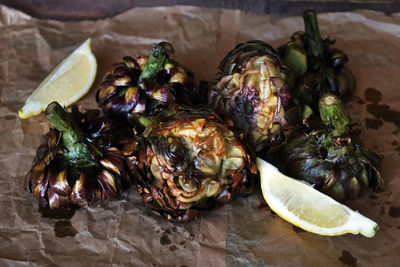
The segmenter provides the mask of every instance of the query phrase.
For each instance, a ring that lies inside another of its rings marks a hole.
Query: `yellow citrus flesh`
[[[48,104],[54,101],[58,102],[63,106],[67,106],[75,102],[89,91],[95,79],[97,71],[97,64],[96,59],[91,50],[91,40],[90,38],[59,64],[37,88],[26,101],[24,106],[18,112],[19,116],[24,119],[34,115],[40,114],[46,108]]]
[[[272,210],[285,220],[307,231],[323,235],[333,236],[347,234],[345,233],[361,234],[367,237],[372,237],[378,229],[378,225],[373,221],[368,218],[327,196],[304,183],[288,177],[281,173],[274,166],[259,158],[258,157],[256,163],[260,172],[262,192],[265,200]]]

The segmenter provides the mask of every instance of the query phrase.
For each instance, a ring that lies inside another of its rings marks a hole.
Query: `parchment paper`
[[[275,47],[285,42],[294,31],[303,29],[301,14],[297,17],[280,17],[272,15],[257,15],[234,11],[175,6],[166,8],[136,8],[113,18],[96,21],[68,22],[35,19],[15,10],[0,5],[0,253],[0,266],[48,265],[71,266],[98,266],[119,265],[142,266],[397,266],[400,261],[400,178],[400,142],[399,138],[400,100],[400,43],[400,14],[387,15],[370,11],[361,11],[346,13],[319,14],[321,32],[337,40],[336,47],[343,49],[350,57],[349,67],[355,74],[357,81],[356,95],[347,105],[353,121],[360,123],[363,129],[362,138],[366,145],[383,157],[384,192],[378,194],[368,190],[357,200],[346,204],[378,222],[381,228],[373,239],[358,236],[324,237],[299,230],[272,213],[265,203],[259,191],[247,198],[238,198],[229,205],[204,214],[196,221],[183,224],[174,224],[152,213],[149,207],[142,205],[134,187],[116,201],[108,201],[102,207],[82,208],[70,218],[51,218],[38,211],[38,204],[32,195],[22,189],[24,176],[30,167],[35,151],[48,127],[43,115],[24,120],[18,119],[17,112],[29,95],[57,64],[88,37],[93,37],[92,46],[98,62],[98,75],[91,92],[78,102],[80,108],[96,108],[95,91],[108,67],[125,55],[148,54],[153,44],[165,40],[173,43],[176,53],[174,57],[193,70],[198,80],[214,79],[219,60],[238,43],[252,39],[265,40]]]

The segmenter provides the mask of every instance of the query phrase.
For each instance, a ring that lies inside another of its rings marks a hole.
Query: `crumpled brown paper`
[[[91,92],[77,103],[86,109],[96,107],[94,95],[97,86],[110,64],[125,55],[147,54],[154,43],[165,40],[174,44],[177,59],[193,70],[198,80],[213,79],[220,59],[239,42],[255,39],[267,41],[275,47],[287,41],[292,32],[303,29],[301,14],[297,17],[280,17],[273,15],[258,15],[229,10],[220,10],[178,6],[165,8],[136,8],[113,18],[96,21],[68,22],[35,19],[15,10],[0,5],[0,262],[2,266],[48,265],[75,266],[126,265],[141,266],[396,266],[400,261],[400,175],[400,142],[399,138],[400,100],[400,52],[400,14],[387,15],[371,11],[319,14],[321,32],[338,40],[336,46],[347,52],[350,59],[348,66],[355,74],[357,81],[356,96],[346,104],[353,121],[360,123],[365,130],[361,136],[366,145],[383,157],[384,192],[365,191],[360,199],[346,204],[378,222],[381,228],[372,240],[361,236],[325,237],[305,232],[289,224],[272,213],[265,204],[259,191],[247,198],[238,198],[229,205],[214,211],[204,213],[198,221],[182,224],[169,222],[152,213],[149,207],[142,205],[134,187],[116,201],[108,201],[102,207],[81,208],[70,219],[52,218],[38,211],[38,204],[34,197],[22,189],[24,176],[30,167],[35,151],[48,127],[43,115],[23,120],[18,118],[17,111],[35,88],[59,62],[88,37],[93,37],[92,46],[98,62],[98,75]]]

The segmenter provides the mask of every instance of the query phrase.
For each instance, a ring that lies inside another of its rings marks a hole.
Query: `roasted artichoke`
[[[79,112],[76,106],[72,108],[72,113],[67,112],[56,102],[49,104],[45,112],[47,117],[53,128],[47,133],[44,142],[38,147],[32,167],[25,177],[25,189],[34,194],[41,207],[48,208],[75,208],[93,204],[97,202],[116,197],[131,184],[131,180],[125,159],[118,147],[130,142],[130,130],[123,127],[117,127],[113,125],[103,117],[99,117],[99,111],[90,110],[85,113]]]
[[[194,78],[192,73],[177,62],[168,57],[174,52],[172,45],[166,42],[162,42],[154,46],[153,51],[149,57],[124,57],[122,61],[113,65],[112,69],[107,73],[97,92],[96,98],[98,103],[106,114],[114,119],[125,120],[135,119],[135,115],[153,115],[173,103],[192,105],[192,101],[196,101],[197,95]]]
[[[313,129],[295,138],[288,143],[280,153],[279,157],[281,162],[286,168],[286,173],[290,176],[307,182],[317,189],[340,201],[347,199],[355,199],[362,188],[373,187],[375,191],[381,189],[383,185],[383,180],[380,175],[380,158],[376,154],[365,149],[363,145],[352,137],[349,128],[350,120],[338,96],[330,94],[326,94],[321,99],[319,105],[319,111],[322,123],[320,129]]]
[[[238,45],[223,59],[219,67],[221,75],[216,84],[209,89],[208,94],[208,106],[216,112],[223,120],[232,120],[236,132],[243,135],[243,142],[253,149],[258,152],[272,144],[279,143],[284,136],[283,131],[288,124],[285,115],[285,111],[289,98],[286,78],[287,70],[284,66],[272,47],[261,41],[250,41]]]
[[[348,60],[347,56],[343,51],[331,47],[336,41],[328,38],[322,40],[319,30],[316,12],[311,10],[306,10],[303,14],[305,28],[305,32],[299,31],[293,34],[290,42],[277,49],[284,63],[290,69],[290,86],[292,89],[292,98],[296,105],[300,107],[300,111],[302,119],[307,119],[313,113],[318,113],[318,105],[320,97],[326,93],[334,94],[344,99],[355,91],[356,83],[353,73],[344,65]]]
[[[179,108],[165,116],[154,118],[154,123],[146,129],[141,140],[128,144],[124,150],[128,158],[128,164],[133,174],[137,179],[137,188],[144,202],[152,205],[153,209],[167,218],[183,221],[195,218],[198,210],[203,209],[210,209],[218,204],[223,204],[230,200],[235,193],[243,193],[247,191],[251,183],[250,176],[256,173],[256,167],[250,162],[250,157],[246,152],[245,148],[236,138],[233,132],[226,127],[215,115],[207,111]]]

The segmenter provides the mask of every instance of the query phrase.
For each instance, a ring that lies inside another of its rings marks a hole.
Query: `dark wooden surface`
[[[296,15],[301,14],[304,9],[311,8],[319,12],[351,11],[357,9],[368,9],[390,13],[400,12],[400,0],[377,1],[365,0],[353,0],[349,1],[341,0],[307,0],[303,1],[291,0],[222,0],[218,1],[210,0],[204,0],[200,1],[192,0],[93,0],[0,0],[0,4],[6,5],[20,10],[33,16],[38,18],[64,20],[96,19],[110,17],[135,7],[167,6],[176,5],[190,5],[202,7],[217,8],[238,9],[244,11],[256,13],[271,13],[283,15]]]

